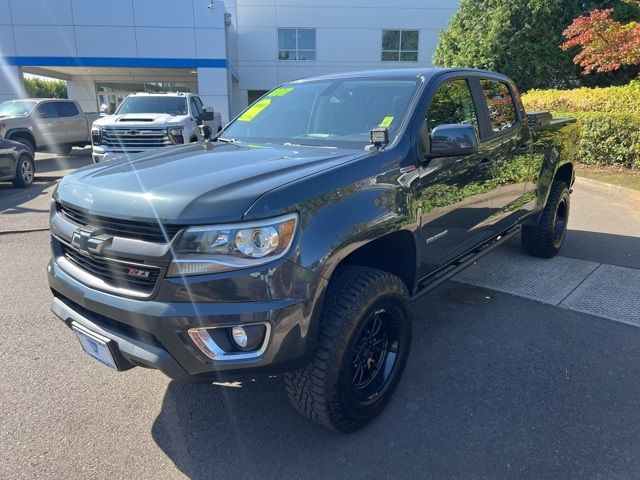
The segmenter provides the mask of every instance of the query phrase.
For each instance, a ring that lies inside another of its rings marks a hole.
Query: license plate
[[[118,370],[113,354],[110,347],[110,340],[100,335],[90,331],[84,327],[74,322],[72,324],[72,328],[81,344],[82,348],[95,359],[107,366],[113,369]]]

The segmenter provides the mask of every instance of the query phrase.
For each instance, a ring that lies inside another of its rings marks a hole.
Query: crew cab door
[[[413,209],[417,209],[420,225],[421,264],[419,268],[419,277],[424,277],[481,242],[490,235],[485,222],[490,215],[491,189],[491,172],[487,168],[484,156],[480,154],[440,158],[429,158],[428,153],[430,132],[438,125],[449,124],[470,124],[478,128],[478,92],[472,90],[469,78],[459,76],[446,79],[428,90],[418,113],[421,124],[419,137],[416,145],[418,174],[411,184]]]
[[[63,123],[59,116],[58,111],[54,102],[43,102],[37,106],[33,113],[33,128],[37,131],[36,140],[38,143],[37,147],[48,147],[62,143],[58,140],[65,135]]]
[[[490,171],[493,194],[491,201],[491,215],[489,221],[493,233],[497,234],[515,224],[524,213],[524,198],[527,179],[530,177],[531,161],[531,143],[528,129],[524,122],[523,115],[516,101],[515,87],[501,78],[476,78],[479,90],[482,94],[481,108],[482,112],[481,127],[481,151],[487,160],[487,167]]]
[[[57,108],[60,121],[63,128],[57,139],[57,144],[75,144],[85,142],[88,138],[88,127],[86,119],[81,113],[75,103],[71,101],[55,102]]]

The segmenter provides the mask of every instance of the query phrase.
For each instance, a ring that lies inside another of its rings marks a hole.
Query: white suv
[[[198,125],[209,125],[214,134],[222,129],[220,114],[204,107],[202,101],[195,93],[160,93],[156,94],[138,93],[128,96],[113,115],[105,116],[94,122],[91,133],[93,150],[93,161],[97,163],[127,154],[137,153],[161,147],[194,142],[201,140]]]

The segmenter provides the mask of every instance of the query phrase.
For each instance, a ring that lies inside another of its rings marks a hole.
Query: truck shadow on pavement
[[[407,478],[633,478],[640,472],[640,411],[637,400],[640,396],[640,329],[504,294],[488,292],[491,301],[480,306],[454,302],[449,291],[459,285],[450,281],[417,304],[417,315],[411,356],[401,384],[386,411],[370,425],[351,435],[339,435],[310,423],[288,404],[281,377],[248,379],[226,386],[169,384],[161,410],[151,430],[155,442],[184,474],[194,479],[219,478]]]
[[[27,212],[44,213],[49,212],[48,208],[44,209],[38,208],[20,207],[25,204],[43,195],[50,197],[50,192],[46,191],[56,182],[36,182],[31,187],[24,189],[17,189],[10,184],[4,184],[0,183],[0,211],[3,215],[8,214],[18,214]]]

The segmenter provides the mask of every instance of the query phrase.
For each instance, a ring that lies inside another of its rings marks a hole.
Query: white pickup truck
[[[103,117],[94,122],[91,134],[93,150],[93,161],[96,163],[125,155],[173,145],[196,142],[202,139],[198,126],[203,125],[209,126],[214,134],[222,129],[220,113],[214,113],[212,109],[204,107],[198,95],[190,93],[160,93],[156,94],[136,93],[126,97],[115,114]]]

